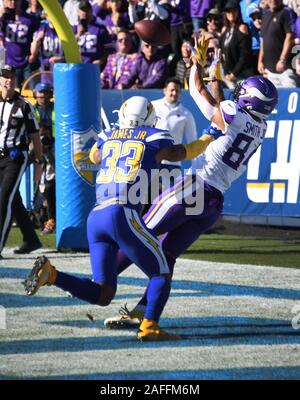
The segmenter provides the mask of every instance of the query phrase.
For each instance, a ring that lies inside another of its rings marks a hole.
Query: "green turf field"
[[[195,242],[182,257],[198,260],[204,260],[220,262],[227,262],[239,264],[247,264],[300,268],[300,231],[296,230],[275,228],[257,227],[247,225],[237,224],[222,221],[217,224],[212,233],[204,235]],[[20,245],[21,241],[21,235],[18,228],[12,228],[7,243],[7,247],[16,247]],[[49,235],[45,236],[38,233],[45,249],[51,248],[55,249],[55,235]]]

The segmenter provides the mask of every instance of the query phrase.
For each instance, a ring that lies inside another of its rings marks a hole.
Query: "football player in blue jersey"
[[[137,196],[139,192],[147,192],[149,177],[153,169],[158,169],[161,160],[180,161],[202,153],[213,139],[211,135],[204,135],[198,140],[186,145],[173,145],[173,138],[168,132],[153,128],[156,121],[155,111],[151,103],[145,97],[135,96],[124,102],[119,112],[120,127],[99,133],[98,141],[91,151],[90,158],[94,161],[100,161],[100,167],[96,180],[96,204],[88,216],[87,227],[92,273],[92,279],[80,278],[58,271],[45,256],[38,257],[31,272],[24,282],[25,290],[28,295],[34,295],[43,285],[54,285],[89,303],[107,307],[115,296],[117,285],[118,251],[119,247],[149,278],[149,284],[147,290],[147,304],[144,316],[137,334],[140,340],[175,340],[180,338],[161,329],[157,323],[170,294],[170,272],[168,264],[168,255],[163,252],[160,242],[146,226],[139,214],[142,196]]]
[[[207,44],[202,40],[193,59],[189,85],[190,93],[201,111],[213,124],[209,128],[207,133],[217,138],[207,148],[203,154],[193,160],[191,169],[172,187],[163,193],[157,198],[143,219],[146,225],[156,235],[162,235],[161,244],[168,259],[169,268],[172,275],[176,260],[199,236],[213,225],[221,214],[223,203],[223,194],[240,175],[246,170],[248,161],[263,141],[267,129],[266,119],[276,106],[278,99],[277,91],[274,85],[266,78],[259,76],[250,77],[241,82],[235,91],[233,101],[222,100],[222,94],[220,70],[220,53],[216,54],[210,73],[213,81],[212,85],[214,97],[206,89],[203,80],[203,68],[205,64]],[[144,313],[147,302],[147,290],[144,296],[133,310],[128,310],[126,306],[120,309],[119,316],[106,319],[104,323],[107,328],[124,328],[138,324]],[[194,213],[187,213],[188,206],[177,193],[183,193],[185,201],[190,197],[204,196],[203,203],[203,209]],[[118,255],[118,275],[132,263],[121,249]]]

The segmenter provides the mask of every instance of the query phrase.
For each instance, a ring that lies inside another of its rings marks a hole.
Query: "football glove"
[[[222,57],[221,49],[215,49],[214,58],[212,63],[209,68],[209,76],[208,80],[210,81],[217,80],[222,80],[221,71],[221,55]]]
[[[204,39],[206,38],[202,35],[198,40],[196,36],[194,40],[195,42],[195,47],[190,46],[189,44],[190,51],[191,49],[191,54],[189,58],[183,58],[183,60],[188,66],[192,66],[191,59],[194,57],[196,57],[197,62],[204,68],[207,63],[206,56],[208,47],[209,39]]]
[[[199,38],[195,37],[195,56],[197,60],[198,63],[204,68],[207,63],[207,52],[209,41],[209,39],[205,39],[204,35],[201,35]]]
[[[214,140],[218,139],[219,137],[224,136],[224,135],[220,129],[218,129],[218,127],[211,125],[210,126],[202,131],[203,136],[204,135],[208,135],[212,136]]]

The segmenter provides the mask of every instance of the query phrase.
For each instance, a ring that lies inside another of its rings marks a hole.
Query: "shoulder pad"
[[[230,100],[225,100],[220,103],[220,106],[225,123],[230,124],[232,123],[234,119],[238,112],[238,105],[234,102]]]

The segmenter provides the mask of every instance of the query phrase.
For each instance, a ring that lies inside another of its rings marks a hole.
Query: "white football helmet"
[[[140,96],[133,96],[124,102],[121,107],[119,111],[119,120],[120,128],[135,128],[141,126],[148,126],[153,127],[156,123],[156,114],[153,106],[151,102],[144,97]]]

